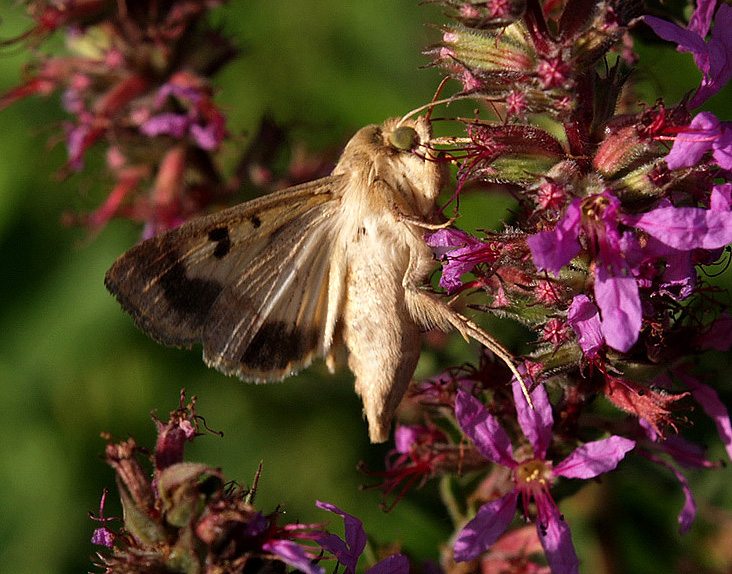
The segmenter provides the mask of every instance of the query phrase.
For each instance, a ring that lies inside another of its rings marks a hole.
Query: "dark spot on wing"
[[[316,348],[318,336],[316,331],[299,329],[293,325],[289,325],[283,322],[270,322],[263,325],[254,337],[239,361],[245,366],[259,371],[284,370],[293,363],[302,359]]]
[[[231,243],[229,235],[229,231],[227,227],[219,227],[209,231],[208,236],[209,240],[216,242],[216,246],[214,249],[213,255],[219,260],[229,253],[231,247]]]
[[[261,223],[261,219],[257,216],[253,214],[250,218],[251,222],[255,229],[260,227],[262,222]]]
[[[160,276],[159,283],[163,291],[166,300],[170,307],[182,316],[193,325],[202,326],[207,318],[211,307],[222,291],[222,285],[216,281],[205,279],[188,277],[185,265],[180,261],[175,253],[168,253],[160,262],[161,266],[169,266],[169,270]]]

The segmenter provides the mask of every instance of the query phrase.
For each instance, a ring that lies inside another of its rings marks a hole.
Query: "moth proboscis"
[[[351,138],[330,176],[273,193],[214,214],[204,216],[142,242],[120,257],[106,274],[105,284],[141,329],[163,344],[186,347],[202,342],[205,363],[225,373],[255,382],[281,380],[322,356],[333,370],[335,349],[344,343],[349,352],[348,365],[355,375],[355,389],[362,399],[372,442],[383,442],[388,438],[393,416],[410,382],[420,354],[422,331],[435,328],[446,331],[454,328],[490,348],[522,380],[508,351],[471,321],[421,288],[434,266],[432,252],[423,239],[424,231],[446,225],[432,220],[438,195],[447,176],[430,143],[433,131],[427,117],[391,120],[362,128]]]

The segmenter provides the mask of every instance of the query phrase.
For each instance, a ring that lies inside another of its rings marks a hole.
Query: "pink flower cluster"
[[[145,223],[144,237],[151,236],[203,212],[209,204],[227,200],[232,192],[222,177],[213,155],[227,139],[226,119],[215,102],[211,79],[214,73],[231,60],[237,51],[233,43],[207,22],[206,15],[223,2],[217,0],[154,1],[127,5],[113,0],[64,0],[56,2],[33,0],[27,7],[36,25],[15,41],[39,45],[53,34],[65,34],[66,50],[59,55],[45,55],[39,50],[34,51],[24,83],[0,97],[0,110],[20,99],[33,95],[60,94],[63,107],[68,116],[64,128],[68,160],[62,172],[64,176],[84,169],[91,149],[102,152],[112,187],[104,204],[88,215],[71,217],[71,221],[98,229],[117,216]]]
[[[692,493],[679,467],[716,468],[698,447],[676,434],[687,420],[678,413],[694,400],[713,421],[732,459],[732,428],[728,411],[713,386],[700,382],[693,359],[706,349],[728,350],[732,340],[725,298],[716,298],[698,269],[729,257],[724,247],[732,243],[732,129],[709,112],[692,113],[732,78],[731,7],[700,0],[687,29],[641,13],[638,2],[441,2],[457,22],[444,27],[442,42],[431,50],[435,64],[463,86],[457,96],[486,103],[499,114],[497,120],[463,118],[468,133],[449,152],[458,165],[458,196],[469,189],[504,189],[519,203],[510,227],[476,236],[452,227],[428,233],[426,239],[443,265],[439,285],[451,296],[483,311],[512,318],[538,334],[524,360],[533,406],[528,404],[514,378],[512,397],[501,389],[511,378],[507,372],[485,376],[487,362],[469,377],[452,370],[414,390],[408,409],[410,425],[399,429],[398,436],[412,437],[390,456],[388,471],[380,474],[386,496],[399,484],[414,484],[416,471],[425,479],[483,466],[488,475],[469,505],[444,568],[458,562],[493,559],[517,511],[533,521],[551,573],[580,572],[570,533],[551,491],[556,481],[586,480],[614,469],[628,453],[651,460],[678,478],[686,499],[679,514],[680,531],[687,532],[697,512]],[[680,102],[633,108],[620,103],[629,65],[636,60],[627,51],[630,29],[645,25],[693,56],[703,76],[700,86]],[[619,54],[616,65],[600,76],[595,65],[615,48]],[[526,558],[510,572],[536,572],[540,567]],[[596,407],[598,395],[618,409],[600,414]],[[444,433],[443,418],[457,424],[463,434]],[[425,389],[438,389],[443,399],[437,405]]]

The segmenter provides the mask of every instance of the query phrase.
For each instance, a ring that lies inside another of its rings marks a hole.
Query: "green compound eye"
[[[395,129],[389,136],[390,142],[395,148],[406,151],[413,149],[418,142],[418,137],[417,133],[413,128],[406,126],[402,126]]]

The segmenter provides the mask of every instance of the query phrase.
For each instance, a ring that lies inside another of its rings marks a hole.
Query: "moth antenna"
[[[436,104],[435,103],[442,91],[444,87],[451,77],[445,76],[437,88],[431,102],[432,105],[427,112],[425,116],[428,122],[431,118],[431,114]]]
[[[434,100],[431,102],[418,107],[412,110],[406,114],[401,118],[397,124],[397,128],[407,119],[416,114],[428,108],[430,111],[427,116],[429,117],[432,109],[436,106],[442,104],[448,104],[454,101],[471,98],[471,95],[458,95],[447,98],[438,100]]]

